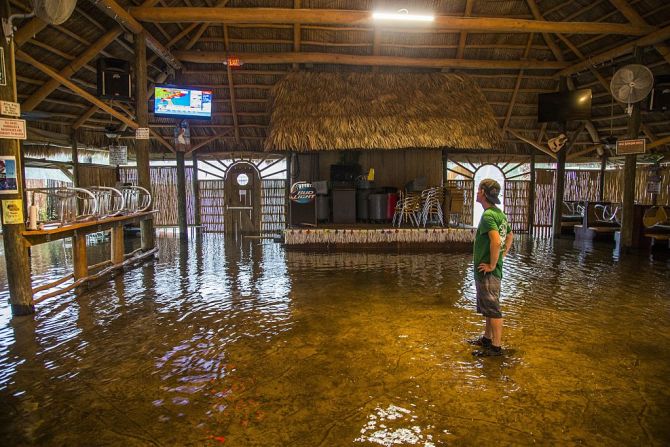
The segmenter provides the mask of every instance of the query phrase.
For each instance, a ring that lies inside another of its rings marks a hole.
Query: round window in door
[[[249,178],[247,174],[243,173],[242,173],[238,175],[236,179],[238,185],[241,186],[246,186],[249,182]]]

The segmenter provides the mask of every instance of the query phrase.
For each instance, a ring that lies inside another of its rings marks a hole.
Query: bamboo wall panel
[[[427,186],[442,186],[442,156],[440,150],[400,150],[396,151],[365,151],[355,152],[359,155],[357,163],[361,165],[363,175],[371,168],[375,169],[375,187],[392,187],[400,189],[404,188],[405,184],[419,177],[425,177],[427,181]],[[338,164],[345,155],[343,152],[328,152],[319,153],[319,180],[330,180],[330,165]]]
[[[592,170],[571,170],[565,172],[565,179],[564,200],[569,201],[575,201],[579,200],[588,201],[597,201],[599,196],[599,183],[600,171]]]
[[[225,180],[203,180],[199,181],[200,193],[201,223],[205,232],[224,232],[224,221],[225,207],[224,192]]]
[[[617,170],[607,171],[605,177],[605,187],[604,200],[619,203],[623,201],[623,169],[615,169]],[[648,167],[638,167],[636,174],[636,186],[635,203],[647,205],[652,204],[652,195],[647,193],[647,182],[650,173]],[[657,204],[666,206],[670,205],[670,168],[666,167],[661,170],[662,181],[661,182],[661,191],[657,198]]]
[[[176,167],[150,167],[150,174],[153,202],[153,209],[158,211],[153,222],[157,226],[177,226],[178,222],[177,213],[177,174]],[[187,211],[187,221],[188,225],[194,225],[194,200],[192,184],[192,167],[186,167],[186,189]],[[137,185],[137,168],[121,168],[119,173],[122,182]]]
[[[529,228],[528,221],[528,208],[530,181],[520,180],[522,181],[506,181],[504,193],[504,209],[513,232],[518,234],[527,233]]]
[[[79,187],[103,186],[114,187],[119,179],[116,167],[88,166],[80,163],[79,168]]]
[[[536,187],[535,210],[534,227],[539,233],[543,234],[551,230],[553,224],[552,219],[554,202],[554,181],[555,171],[551,170],[536,170]]]
[[[285,207],[285,197],[287,181],[282,179],[268,179],[262,180],[261,201],[261,234],[268,235],[280,235],[286,226],[285,219],[286,212]]]
[[[473,225],[474,188],[474,180],[448,180],[445,186],[451,187],[455,187],[463,191],[464,196],[463,211],[461,218],[461,223],[467,225]]]

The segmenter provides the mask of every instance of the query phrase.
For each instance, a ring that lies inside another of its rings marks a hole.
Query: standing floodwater
[[[216,445],[233,446],[431,446],[461,444],[628,445],[668,445],[670,441],[670,260],[641,254],[616,260],[611,246],[579,247],[572,241],[519,241],[506,261],[503,299],[506,357],[475,359],[464,340],[479,334],[482,319],[474,313],[474,290],[470,251],[399,254],[391,252],[326,253],[286,252],[280,245],[256,240],[233,241],[207,234],[181,250],[177,239],[161,238],[159,258],[78,295],[70,294],[38,304],[35,317],[10,319],[3,257],[0,276],[0,445],[80,446],[103,445],[136,446]],[[40,282],[72,268],[61,242],[35,247],[32,274]],[[91,247],[91,264],[104,255],[105,247]]]

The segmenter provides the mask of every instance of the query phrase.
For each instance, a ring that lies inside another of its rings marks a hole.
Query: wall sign
[[[136,131],[135,139],[138,140],[149,140],[150,138],[150,132],[149,128],[137,128]]]
[[[109,146],[109,165],[124,165],[128,164],[127,150],[127,146]]]
[[[643,138],[640,139],[618,140],[616,144],[616,149],[617,155],[642,154],[646,152],[646,140]]]
[[[300,181],[293,184],[291,188],[289,196],[290,200],[300,204],[306,204],[311,202],[315,199],[316,195],[316,191],[312,184],[304,181]]]
[[[26,121],[21,119],[0,118],[0,139],[19,139],[24,140],[27,138],[26,133]]]
[[[0,156],[0,194],[13,194],[18,193],[17,171],[16,160],[14,156]]]
[[[4,101],[0,101],[0,114],[3,115],[18,117],[20,116],[20,104],[15,102]]]
[[[12,224],[23,224],[23,204],[21,199],[14,199],[12,200],[2,200],[2,218],[3,224],[7,225]]]

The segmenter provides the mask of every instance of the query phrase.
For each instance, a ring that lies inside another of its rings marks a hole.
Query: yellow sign
[[[2,200],[2,220],[5,225],[14,224],[20,224],[24,223],[23,214],[23,204],[21,199],[15,199],[11,200]]]

